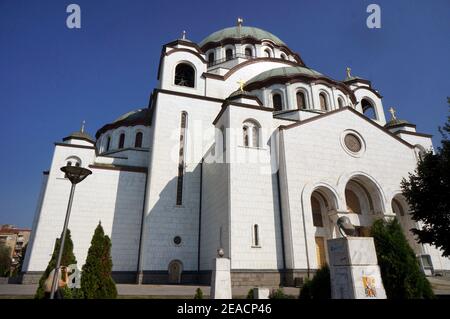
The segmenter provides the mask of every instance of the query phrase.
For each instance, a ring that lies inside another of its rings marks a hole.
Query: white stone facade
[[[69,226],[74,244],[74,252],[80,266],[84,263],[94,230],[99,220],[112,240],[113,270],[117,280],[163,283],[208,281],[218,247],[224,249],[225,257],[230,259],[233,285],[245,281],[255,285],[285,281],[289,274],[291,281],[317,269],[326,257],[326,240],[340,236],[334,225],[338,216],[347,215],[362,233],[377,218],[390,218],[397,214],[403,226],[414,225],[407,215],[408,207],[401,195],[400,181],[414,170],[420,151],[432,149],[431,136],[416,132],[414,124],[386,122],[381,96],[367,80],[356,78],[337,81],[307,69],[301,58],[275,37],[263,38],[238,38],[232,29],[219,42],[207,41],[200,46],[183,38],[163,46],[158,77],[159,85],[153,92],[149,108],[128,113],[97,131],[96,142],[78,131],[56,145],[50,169],[45,174],[24,269],[26,274],[38,274],[45,269],[63,224],[70,187],[60,168],[69,162],[92,169],[93,174],[77,186]],[[441,257],[437,248],[415,244],[412,235],[405,230],[416,254],[430,254],[436,271],[450,271],[450,259]],[[402,215],[392,209],[393,199],[401,205]],[[300,107],[298,92],[304,93],[304,105]],[[363,114],[367,109],[373,109],[373,119]],[[252,48],[252,57],[245,56],[246,47]],[[227,60],[226,50],[231,48],[234,55]],[[317,198],[319,208],[313,208],[312,199]],[[273,94],[281,94],[280,102]],[[268,58],[266,48],[272,50]]]

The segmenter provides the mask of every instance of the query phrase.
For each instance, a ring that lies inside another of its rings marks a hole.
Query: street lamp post
[[[57,286],[59,280],[58,275],[64,247],[67,228],[69,220],[73,198],[74,193],[76,184],[84,180],[87,176],[93,173],[88,169],[77,166],[65,166],[60,169],[65,173],[65,176],[70,180],[71,184],[71,189],[65,219],[63,230],[61,235],[59,252],[55,269],[53,277],[50,299],[54,299],[54,296]]]

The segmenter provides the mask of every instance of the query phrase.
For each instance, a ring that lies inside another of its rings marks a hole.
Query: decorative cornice
[[[397,130],[399,131],[395,131],[394,134],[405,134],[417,136],[431,138],[433,137],[433,135],[424,133],[413,132],[404,130]]]
[[[97,169],[116,170],[123,171],[136,172],[143,173],[147,173],[148,169],[147,167],[143,167],[129,166],[123,165],[103,164],[93,164],[88,166],[90,167],[88,168]]]
[[[372,92],[373,93],[382,100],[383,96],[375,90],[374,89],[370,87],[361,86],[356,88],[352,91],[355,92],[361,89],[365,89]]]
[[[65,143],[56,142],[53,144],[57,146],[70,147],[76,148],[89,149],[96,150],[96,147],[92,146],[88,146],[82,145],[71,144]]]

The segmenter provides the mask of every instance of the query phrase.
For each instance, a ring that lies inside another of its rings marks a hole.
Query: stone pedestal
[[[232,297],[231,285],[230,264],[230,259],[226,258],[215,258],[213,261],[213,265],[211,282],[210,299],[231,299]]]
[[[253,291],[253,295],[254,299],[269,299],[269,296],[270,292],[268,288],[254,288]]]
[[[386,299],[386,295],[382,281],[376,255],[375,246],[372,237],[349,237],[328,240],[327,242],[330,265],[331,286],[332,296],[333,299]]]

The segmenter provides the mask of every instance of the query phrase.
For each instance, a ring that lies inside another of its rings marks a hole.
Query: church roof
[[[237,39],[249,37],[260,41],[263,40],[269,40],[278,45],[287,46],[284,42],[276,36],[271,33],[261,29],[255,27],[241,26],[235,26],[222,29],[211,34],[202,40],[199,44],[200,48],[201,47],[210,42],[219,42],[225,39],[230,38]]]
[[[301,75],[301,74],[305,75],[314,76],[323,76],[322,74],[314,70],[304,67],[298,66],[294,66],[296,67],[284,67],[272,69],[267,71],[263,72],[247,81],[246,85],[257,82],[265,80],[272,77],[283,76]]]
[[[103,133],[111,129],[117,128],[123,126],[130,126],[141,125],[150,126],[150,111],[149,107],[144,109],[139,109],[128,112],[122,115],[115,120],[111,123],[105,125],[96,132],[96,139]]]
[[[90,135],[84,132],[78,131],[74,132],[73,132],[68,136],[63,138],[63,142],[64,141],[71,139],[76,139],[85,140],[89,142],[95,143],[95,139],[90,136]]]

